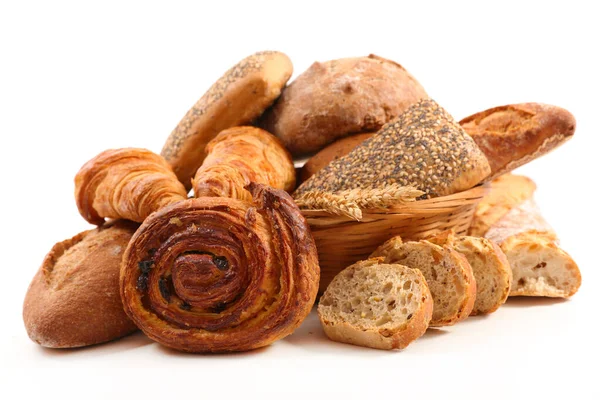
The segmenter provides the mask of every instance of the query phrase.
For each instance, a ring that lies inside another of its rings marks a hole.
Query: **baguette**
[[[474,140],[487,157],[491,168],[491,179],[513,170],[551,151],[571,138],[575,131],[576,122],[574,116],[566,110],[555,106],[536,103],[524,103],[497,107],[480,112],[461,120],[460,124]]]
[[[524,177],[509,175],[492,181],[490,193],[479,204],[472,225],[478,227],[475,231],[498,245],[507,257],[512,270],[513,279],[509,296],[569,297],[577,292],[581,284],[581,274],[575,261],[562,249],[558,246],[558,237],[541,214],[533,198],[532,182]],[[528,193],[527,198],[516,204],[516,200],[522,199]],[[484,231],[480,229],[483,225],[490,228]],[[486,213],[480,213],[479,209],[485,209]],[[525,181],[527,190],[523,190]]]

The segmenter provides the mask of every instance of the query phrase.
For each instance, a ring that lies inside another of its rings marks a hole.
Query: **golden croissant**
[[[293,200],[286,192],[252,182],[248,187],[252,202],[224,197],[205,197],[190,199],[167,206],[149,217],[135,233],[125,252],[120,275],[120,291],[126,313],[147,336],[162,344],[182,351],[203,352],[243,351],[265,346],[292,333],[309,314],[318,292],[319,270],[316,247],[307,223]]]
[[[295,170],[290,154],[276,137],[261,129],[255,127],[245,126],[227,129],[219,133],[206,147],[207,156],[192,181],[195,197],[228,197],[250,201],[253,197],[243,188],[251,182],[264,184],[276,189],[281,189],[291,192],[295,186]]]
[[[186,199],[187,195],[185,188],[178,180],[168,163],[160,156],[146,149],[128,148],[104,151],[86,163],[75,176],[75,197],[80,214],[89,222],[100,226],[105,218],[126,219],[138,222],[142,222],[153,212],[158,210],[168,204]]]

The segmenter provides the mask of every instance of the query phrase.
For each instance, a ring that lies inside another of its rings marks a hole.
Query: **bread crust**
[[[475,114],[461,120],[460,124],[475,141],[487,157],[491,168],[491,179],[513,170],[551,151],[565,142],[572,137],[575,131],[576,123],[574,116],[565,109],[555,106],[537,103],[523,103],[502,106],[489,109]]]
[[[215,82],[187,113],[171,133],[163,147],[161,154],[171,165],[178,178],[188,190],[192,187],[191,180],[206,156],[205,147],[219,132],[225,129],[250,123],[264,112],[278,97],[293,71],[292,63],[285,54],[275,51],[264,51],[250,55],[234,66]]]
[[[330,320],[324,315],[323,306],[319,305],[318,314],[325,333],[331,340],[360,346],[386,350],[397,349],[403,349],[426,332],[433,312],[433,301],[424,277],[421,271],[400,265],[393,265],[394,268],[407,269],[419,279],[419,286],[422,296],[420,306],[417,310],[401,329],[392,332],[386,330],[370,328],[366,329],[343,320],[339,321]],[[376,265],[380,267],[391,267],[387,265],[381,265],[381,259],[370,259],[365,261],[361,261],[349,267],[345,271],[359,269]],[[343,279],[343,274],[338,274],[333,281]]]
[[[427,96],[425,90],[407,70],[395,62],[373,55],[367,57],[347,58],[322,62],[316,62],[284,89],[280,98],[271,109],[266,112],[260,122],[265,129],[279,137],[294,156],[318,151],[335,140],[353,133],[379,130],[386,122],[405,111],[410,105]]]
[[[331,162],[347,154],[356,147],[367,139],[373,136],[376,133],[359,133],[339,139],[325,147],[307,161],[301,169],[300,174],[299,182],[300,184],[308,179]]]
[[[45,258],[29,287],[23,305],[23,316],[25,327],[30,338],[41,346],[53,348],[71,348],[92,345],[112,340],[128,334],[137,329],[135,325],[124,312],[119,292],[119,272],[122,256],[137,225],[126,221],[118,221],[99,228],[82,232],[71,238],[55,244]]]

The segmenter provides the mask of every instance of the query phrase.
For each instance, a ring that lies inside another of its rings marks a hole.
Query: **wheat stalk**
[[[343,215],[359,221],[362,219],[362,212],[356,203],[347,200],[341,196],[325,192],[315,191],[307,191],[297,198],[294,199],[297,205],[302,209],[317,210],[315,209],[323,210],[331,214],[338,215]]]
[[[401,186],[397,184],[393,184],[384,188],[376,189],[356,189],[341,191],[335,194],[317,191],[308,191],[297,197],[295,200],[299,207],[303,209],[319,209],[335,215],[345,215],[358,221],[362,219],[362,208],[366,209],[379,208],[387,208],[393,205],[414,201],[420,196],[425,193],[413,187]]]

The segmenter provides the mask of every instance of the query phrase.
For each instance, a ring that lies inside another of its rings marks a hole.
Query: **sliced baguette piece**
[[[532,197],[512,209],[501,219],[489,229],[485,236],[498,244],[507,257],[513,271],[513,283],[511,289],[510,296],[520,296],[569,297],[576,293],[581,284],[581,274],[576,263],[565,251],[558,247],[558,239],[555,233],[542,216]]]
[[[513,270],[513,283],[509,296],[537,296],[566,298],[576,294],[581,284],[581,276],[579,268],[570,255],[557,246],[553,238],[543,232],[527,231],[510,237],[501,244],[501,248],[506,255]]]
[[[456,237],[453,231],[446,231],[426,240],[439,245],[450,245],[455,250],[464,255],[471,266],[476,281],[477,291],[475,302],[471,315],[492,313],[505,303],[511,289],[512,281],[512,270],[507,258],[498,245],[485,238],[468,236]]]
[[[404,349],[413,341],[424,334],[431,320],[433,307],[432,297],[423,275],[420,271],[396,264],[383,264],[381,258],[358,262],[345,269],[335,277],[321,298],[318,307],[318,314],[325,333],[331,340],[355,345],[380,349]]]
[[[401,264],[421,271],[425,277],[433,298],[434,305],[432,319],[429,326],[443,326],[452,325],[467,318],[470,314],[473,308],[476,295],[476,284],[472,269],[467,260],[463,255],[453,250],[451,246],[441,246],[425,241],[403,243],[401,238],[397,236],[387,241],[372,253],[371,257],[383,257],[385,263]]]

